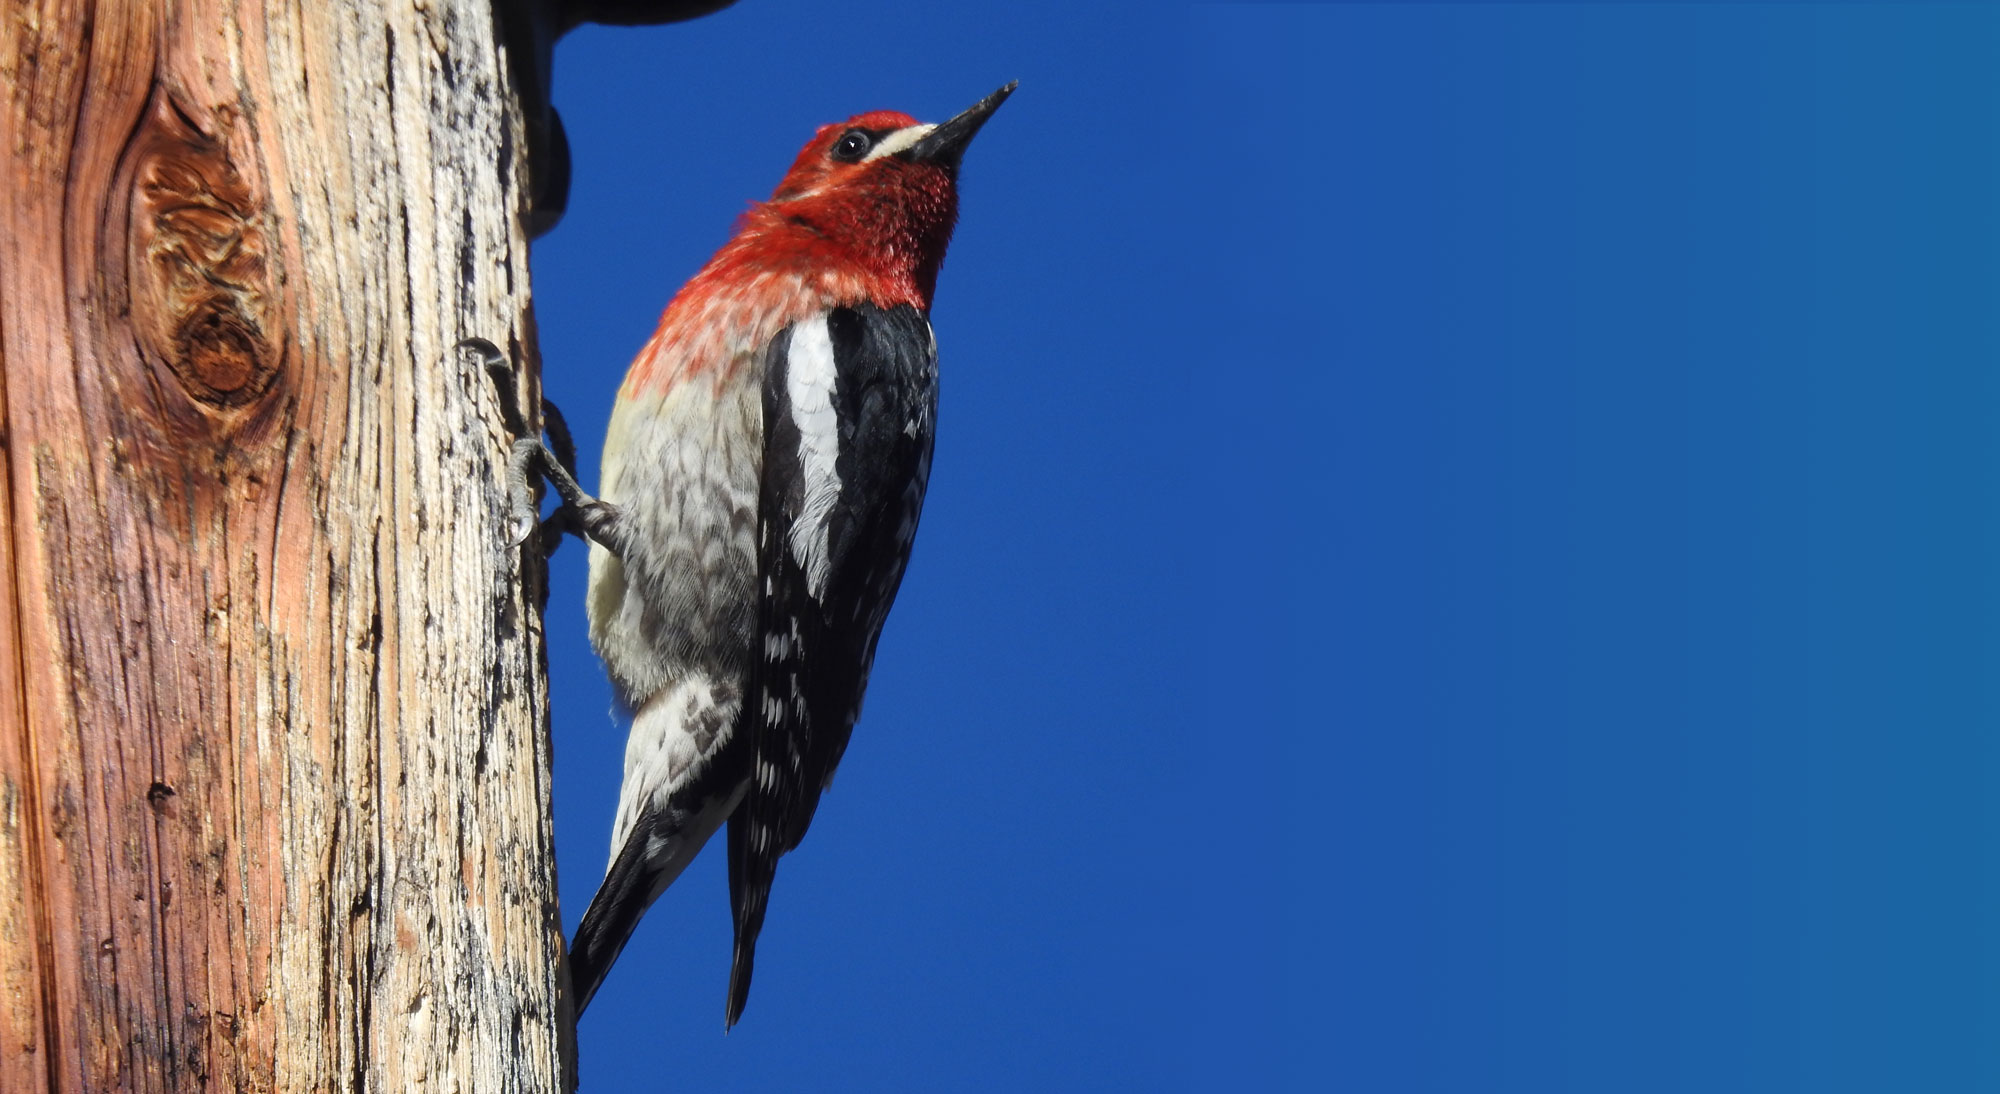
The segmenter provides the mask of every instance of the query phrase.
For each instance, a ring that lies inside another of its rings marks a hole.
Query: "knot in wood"
[[[263,394],[277,377],[282,335],[269,327],[278,315],[266,228],[266,202],[254,180],[245,177],[230,153],[234,116],[223,111],[210,115],[210,133],[165,88],[159,89],[127,152],[135,180],[131,221],[131,295],[134,324],[153,353],[166,361],[188,397],[208,406],[225,409],[245,406]]]
[[[170,362],[189,394],[204,403],[223,408],[240,406],[252,401],[269,387],[277,372],[271,349],[254,324],[237,310],[234,300],[219,294],[197,303],[177,327]]]

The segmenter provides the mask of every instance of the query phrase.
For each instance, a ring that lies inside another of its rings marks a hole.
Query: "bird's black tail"
[[[749,842],[752,825],[743,809],[739,809],[728,821],[729,880],[735,933],[734,950],[726,1004],[725,1031],[740,1019],[746,1004],[754,962],[755,947],[764,919],[769,890],[775,873],[775,855],[753,855]]]
[[[644,859],[645,838],[628,838],[584,914],[569,950],[572,983],[576,996],[574,1014],[581,1016],[657,893],[649,893],[656,872]]]

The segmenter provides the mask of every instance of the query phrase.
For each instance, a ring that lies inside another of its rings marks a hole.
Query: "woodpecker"
[[[569,949],[577,1013],[583,1012],[643,914],[725,822],[735,940],[724,1028],[741,1018],[777,860],[798,846],[852,734],[882,627],[909,557],[931,467],[938,380],[936,343],[928,320],[936,281],[957,216],[957,173],[965,147],[1016,86],[1011,82],[948,121],[930,126],[900,112],[869,112],[817,130],[769,200],[750,207],[731,238],[672,300],[620,386],[604,448],[600,497],[588,497],[539,441],[523,440],[515,450],[517,479],[536,461],[564,498],[568,519],[591,541],[587,609],[591,638],[631,719],[609,867]]]

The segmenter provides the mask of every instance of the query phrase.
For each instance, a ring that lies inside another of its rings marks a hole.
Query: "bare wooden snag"
[[[532,570],[506,539],[503,436],[489,379],[453,345],[475,335],[531,356],[522,120],[490,0],[6,0],[0,17],[0,788],[0,1091],[557,1091],[568,1084],[551,833],[542,638]]]

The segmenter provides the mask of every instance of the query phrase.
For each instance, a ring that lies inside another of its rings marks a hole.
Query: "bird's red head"
[[[782,239],[819,261],[851,262],[895,297],[915,296],[909,301],[927,309],[957,215],[956,175],[962,154],[979,128],[1016,87],[1012,82],[950,120],[928,126],[901,112],[883,111],[860,114],[841,123],[821,127],[806,145],[769,201],[754,208],[746,218],[744,231],[766,236],[767,245]]]
[[[966,145],[1016,86],[1012,82],[955,117],[938,125],[923,125],[899,112],[869,112],[817,131],[770,200],[751,207],[734,236],[669,304],[654,335],[635,360],[626,380],[626,391],[665,390],[689,376],[714,370],[718,384],[745,360],[745,348],[761,346],[780,329],[820,309],[866,303],[885,308],[908,304],[928,312],[957,213],[956,172]]]

